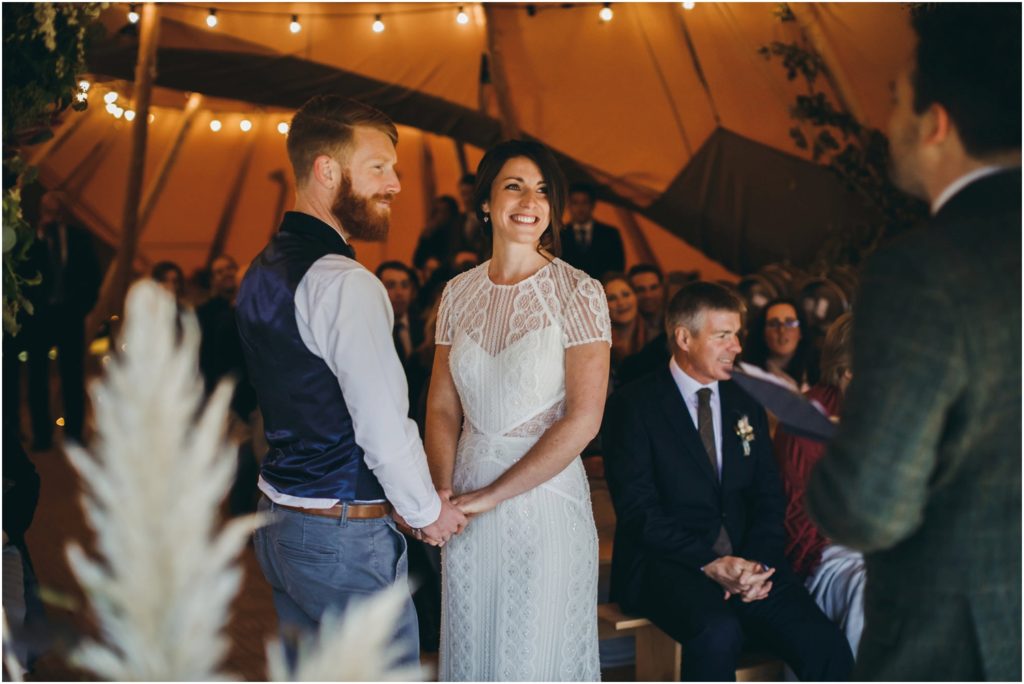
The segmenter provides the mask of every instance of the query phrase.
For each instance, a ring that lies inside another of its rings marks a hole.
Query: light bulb
[[[302,27],[298,20],[298,16],[293,14],[289,27],[291,33],[296,34],[300,32]]]
[[[285,135],[289,132],[289,124],[285,122],[280,122],[277,126],[277,130],[280,134]]]
[[[84,79],[79,81],[78,85],[80,90],[83,92],[88,92],[91,86],[90,82]]]
[[[113,112],[114,117],[118,119],[122,118],[124,114],[125,110],[123,108],[115,106],[115,108]]]
[[[690,10],[694,9],[695,5],[695,2],[689,1],[681,3],[684,10]]]
[[[381,18],[381,15],[376,15],[372,26],[372,30],[377,33],[383,32],[385,30],[385,26]]]
[[[456,19],[457,23],[461,25],[465,25],[469,23],[469,18],[468,14],[464,11],[464,7],[460,6]]]
[[[252,122],[247,119],[243,119],[240,123],[240,129],[244,132],[249,132],[252,128]]]
[[[104,101],[109,104],[116,102],[118,98],[118,93],[114,91],[109,91],[111,92],[106,93],[104,97]]]
[[[155,119],[155,114],[151,113],[148,116],[148,121],[149,123],[153,123]]]
[[[213,132],[217,132],[221,130],[222,126],[221,120],[213,119],[210,123],[210,128]]]
[[[209,28],[215,28],[218,24],[218,20],[216,14],[216,10],[211,8],[209,11],[209,14],[206,19],[206,22]]]
[[[136,114],[134,110],[125,110],[124,114],[124,118],[128,121],[130,121],[134,120]]]
[[[116,110],[118,108],[116,104],[114,103],[107,103],[105,108],[107,112],[113,114]]]
[[[75,94],[75,100],[78,102],[86,102],[88,98],[87,92],[80,91]]]
[[[137,11],[137,6],[131,3],[127,17],[129,21],[133,24],[138,23],[140,16]]]
[[[608,22],[612,20],[613,16],[613,12],[610,6],[610,3],[605,3],[601,10],[599,12],[599,18],[604,22]]]

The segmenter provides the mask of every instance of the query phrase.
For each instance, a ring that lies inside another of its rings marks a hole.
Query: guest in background
[[[464,212],[460,217],[460,229],[457,234],[457,238],[453,248],[453,253],[460,251],[470,251],[476,254],[479,261],[490,255],[490,248],[489,241],[485,235],[473,205],[473,199],[476,180],[475,174],[467,173],[460,179],[458,189]]]
[[[796,573],[805,580],[806,587],[824,613],[843,630],[855,655],[857,651],[863,626],[863,597],[865,570],[862,554],[832,542],[819,531],[807,514],[804,497],[811,470],[824,455],[827,447],[826,443],[793,434],[780,424],[774,438],[774,449],[787,499],[785,520],[786,538],[786,555]],[[833,322],[825,337],[821,362],[821,380],[807,392],[807,398],[823,409],[830,418],[838,419],[846,389],[853,376],[851,368],[852,315],[846,312]]]
[[[88,231],[73,221],[66,194],[50,190],[41,199],[37,240],[29,249],[30,270],[37,269],[42,277],[42,284],[26,291],[34,306],[34,315],[24,317],[23,337],[28,354],[29,396],[35,450],[43,450],[51,447],[54,421],[50,409],[50,350],[56,346],[64,408],[64,431],[67,436],[80,441],[83,435],[85,412],[84,363],[86,343],[85,318],[97,301],[101,280],[98,261]]]
[[[210,297],[195,309],[202,335],[200,347],[199,362],[208,395],[212,391],[218,380],[231,370],[244,372],[244,361],[240,355],[233,358],[220,353],[235,345],[226,345],[217,337],[233,334],[237,338],[237,329],[234,322],[234,302],[238,287],[237,278],[237,264],[232,257],[223,254],[213,259],[210,264]]]
[[[450,262],[456,248],[462,245],[459,236],[462,220],[456,199],[449,195],[443,195],[434,199],[430,217],[418,240],[412,259],[419,269],[430,260],[438,264]],[[429,275],[425,273],[424,282]]]
[[[747,339],[747,350],[744,360],[765,370],[790,384],[794,390],[804,392],[818,381],[819,372],[816,352],[810,340],[802,331],[806,329],[806,321],[794,302],[789,299],[781,298],[770,301],[750,324]]]
[[[424,388],[424,384],[428,371],[419,365],[419,358],[415,352],[424,342],[424,329],[423,320],[413,306],[418,288],[417,276],[413,269],[401,261],[386,261],[379,265],[376,271],[376,275],[384,285],[394,313],[393,336],[396,351],[401,362],[408,382],[410,417],[414,417],[414,409]]]
[[[662,272],[655,264],[641,263],[630,268],[627,275],[630,284],[636,294],[639,312],[645,327],[645,339],[651,340],[664,332],[664,309],[666,300],[665,296],[664,279]]]
[[[611,322],[612,341],[611,358],[612,386],[616,384],[614,380],[617,369],[624,359],[640,351],[645,343],[645,326],[640,318],[636,295],[625,276],[620,273],[614,273],[606,276],[603,281]]]
[[[155,264],[151,271],[151,275],[152,279],[159,283],[173,295],[180,306],[184,302],[185,286],[185,281],[184,274],[180,266],[176,263],[172,261],[162,261]]]
[[[593,220],[593,214],[596,202],[596,191],[592,186],[585,184],[574,184],[570,186],[568,206],[570,221],[561,235],[562,245],[562,259],[571,265],[584,271],[593,278],[600,280],[607,272],[622,272],[625,268],[625,258],[622,240],[617,228]]]

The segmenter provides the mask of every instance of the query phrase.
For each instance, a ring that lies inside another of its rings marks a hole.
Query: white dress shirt
[[[422,528],[435,522],[440,515],[441,501],[433,486],[421,440],[415,423],[408,416],[408,397],[407,382],[393,343],[393,311],[384,286],[373,274],[353,259],[330,253],[316,261],[299,283],[294,297],[296,322],[303,342],[312,353],[324,360],[337,379],[352,419],[356,443],[365,451],[365,462],[375,475],[398,513],[414,528]],[[271,500],[281,504],[312,508],[328,508],[338,503],[337,499],[308,498],[283,495],[260,477],[259,487]]]
[[[694,425],[699,431],[698,416],[698,408],[699,400],[697,394],[698,390],[708,388],[712,392],[710,402],[712,416],[717,464],[717,473],[720,481],[722,468],[721,407],[718,381],[703,386],[683,371],[673,357],[669,363],[670,372],[683,398]]]
[[[594,221],[591,220],[585,223],[573,225],[574,234],[579,245],[583,248],[589,248],[592,242]]]
[[[944,189],[931,205],[931,213],[934,217],[946,202],[947,202],[961,190],[970,184],[980,179],[1008,169],[1006,167],[989,165],[981,167],[959,177]]]

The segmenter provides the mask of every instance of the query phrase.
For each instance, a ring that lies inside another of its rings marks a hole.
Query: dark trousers
[[[26,316],[23,331],[25,348],[28,352],[28,394],[34,441],[37,447],[46,447],[51,443],[55,418],[50,409],[50,360],[47,353],[56,345],[58,352],[57,361],[60,375],[65,433],[76,440],[81,440],[84,424],[85,402],[84,369],[85,343],[84,316],[63,306],[39,308],[34,316]]]
[[[854,659],[842,631],[822,613],[808,593],[791,572],[781,568],[775,575],[771,593],[765,599],[747,604],[736,596],[725,602],[723,588],[697,571],[670,564],[655,563],[648,568],[647,589],[640,612],[683,645],[682,679],[686,681],[733,681],[740,652],[749,645],[766,650],[785,661],[801,681],[842,681],[849,679]]]

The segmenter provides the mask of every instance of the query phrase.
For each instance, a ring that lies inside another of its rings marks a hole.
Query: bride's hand
[[[477,490],[460,495],[451,500],[453,504],[469,517],[489,511],[496,507],[499,502],[488,487]]]

